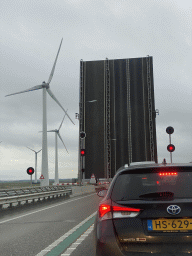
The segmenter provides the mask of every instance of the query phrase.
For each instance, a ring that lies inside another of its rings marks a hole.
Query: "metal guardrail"
[[[42,197],[44,199],[53,197],[64,196],[68,196],[72,194],[72,189],[68,187],[66,189],[66,187],[62,185],[60,186],[56,186],[32,187],[28,187],[8,189],[1,189],[0,192],[0,208],[2,208],[2,206],[6,204],[10,204],[10,207],[12,207],[12,204],[15,203],[21,204],[21,202],[26,201],[28,204],[28,200],[32,200],[34,203],[37,198],[39,202]]]

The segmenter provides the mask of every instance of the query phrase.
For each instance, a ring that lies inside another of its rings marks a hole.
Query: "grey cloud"
[[[191,31],[192,19],[190,14],[192,7],[191,1],[176,1],[172,2],[147,0],[132,1],[91,1],[87,0],[81,1],[74,0],[68,1],[13,1],[4,1],[0,10],[1,32],[2,37],[1,44],[1,62],[0,71],[1,83],[0,138],[3,142],[0,146],[0,152],[3,159],[3,168],[13,176],[17,169],[23,179],[24,175],[21,171],[24,163],[29,164],[34,155],[26,151],[25,145],[37,150],[42,147],[41,136],[38,132],[42,129],[42,90],[8,97],[3,97],[7,94],[27,89],[48,80],[62,36],[63,42],[53,79],[50,85],[51,90],[62,105],[67,111],[74,122],[75,126],[66,118],[60,132],[70,154],[69,156],[65,155],[65,150],[62,144],[58,140],[60,169],[61,174],[68,176],[72,175],[70,167],[73,166],[75,175],[77,171],[78,128],[79,124],[74,115],[79,112],[79,67],[80,59],[87,60],[98,60],[103,59],[144,57],[148,54],[153,56],[154,72],[155,106],[161,112],[157,119],[157,136],[158,154],[160,161],[165,156],[169,158],[169,154],[166,149],[168,137],[164,129],[169,125],[174,126],[175,132],[172,137],[176,147],[173,157],[174,161],[190,161],[192,149],[190,145],[192,120],[190,116],[192,107],[191,100],[191,82],[192,78],[191,71]],[[47,94],[47,121],[48,129],[58,129],[64,114],[63,110]],[[55,138],[54,134],[48,134],[49,154],[49,170],[54,173],[54,162]],[[17,164],[16,169],[11,161],[10,156]],[[40,155],[38,164],[40,172],[41,159]],[[186,143],[189,150],[185,152]],[[4,177],[0,170],[0,178]]]

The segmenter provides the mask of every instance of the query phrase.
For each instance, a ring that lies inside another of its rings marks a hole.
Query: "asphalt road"
[[[78,195],[79,191],[83,191],[82,188],[77,188],[72,197],[66,200],[61,198],[49,201],[43,203],[31,204],[17,208],[6,210],[0,213],[0,255],[5,256],[41,256],[46,255],[51,256],[62,255],[70,255],[74,256],[87,255],[94,255],[93,234],[92,230],[96,211],[99,203],[101,199],[96,194],[89,191],[85,194]]]

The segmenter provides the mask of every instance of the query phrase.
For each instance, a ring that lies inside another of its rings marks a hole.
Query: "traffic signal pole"
[[[174,128],[170,126],[166,128],[166,131],[169,135],[169,146],[168,144],[167,149],[170,153],[170,161],[172,164],[172,153],[175,149],[175,147],[172,143],[171,145],[171,135],[174,131]]]
[[[172,164],[172,152],[170,152],[170,161]],[[171,134],[169,134],[169,144],[171,144]]]
[[[82,159],[81,163],[82,161],[81,172],[81,182],[83,182],[85,178],[85,174],[83,170],[85,170],[85,152],[83,156],[83,154],[81,154],[81,161]],[[81,152],[83,147],[84,150],[85,148],[85,137],[81,138],[82,143],[80,144],[82,145]]]
[[[86,133],[82,131],[80,133],[80,160],[81,158],[80,165],[80,187],[82,184],[82,182],[85,178],[85,172],[84,174],[85,166],[85,141]]]
[[[29,167],[27,170],[27,174],[31,176],[30,181],[31,179],[31,187],[32,185],[32,176],[34,172],[34,168],[33,167]]]

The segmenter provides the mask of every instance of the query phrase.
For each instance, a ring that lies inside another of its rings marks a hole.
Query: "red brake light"
[[[159,176],[176,176],[177,174],[177,172],[163,172],[159,173]]]
[[[120,211],[122,212],[123,211],[135,212],[139,212],[141,210],[139,209],[126,207],[114,206],[112,206],[112,210],[115,212]]]
[[[129,207],[115,206],[111,206],[107,204],[101,204],[99,207],[99,216],[102,217],[107,213],[112,212],[110,213],[114,212],[112,213],[119,212],[140,212],[140,209],[133,208]]]
[[[111,206],[106,204],[101,204],[99,207],[99,216],[102,217],[108,212],[111,212]]]

